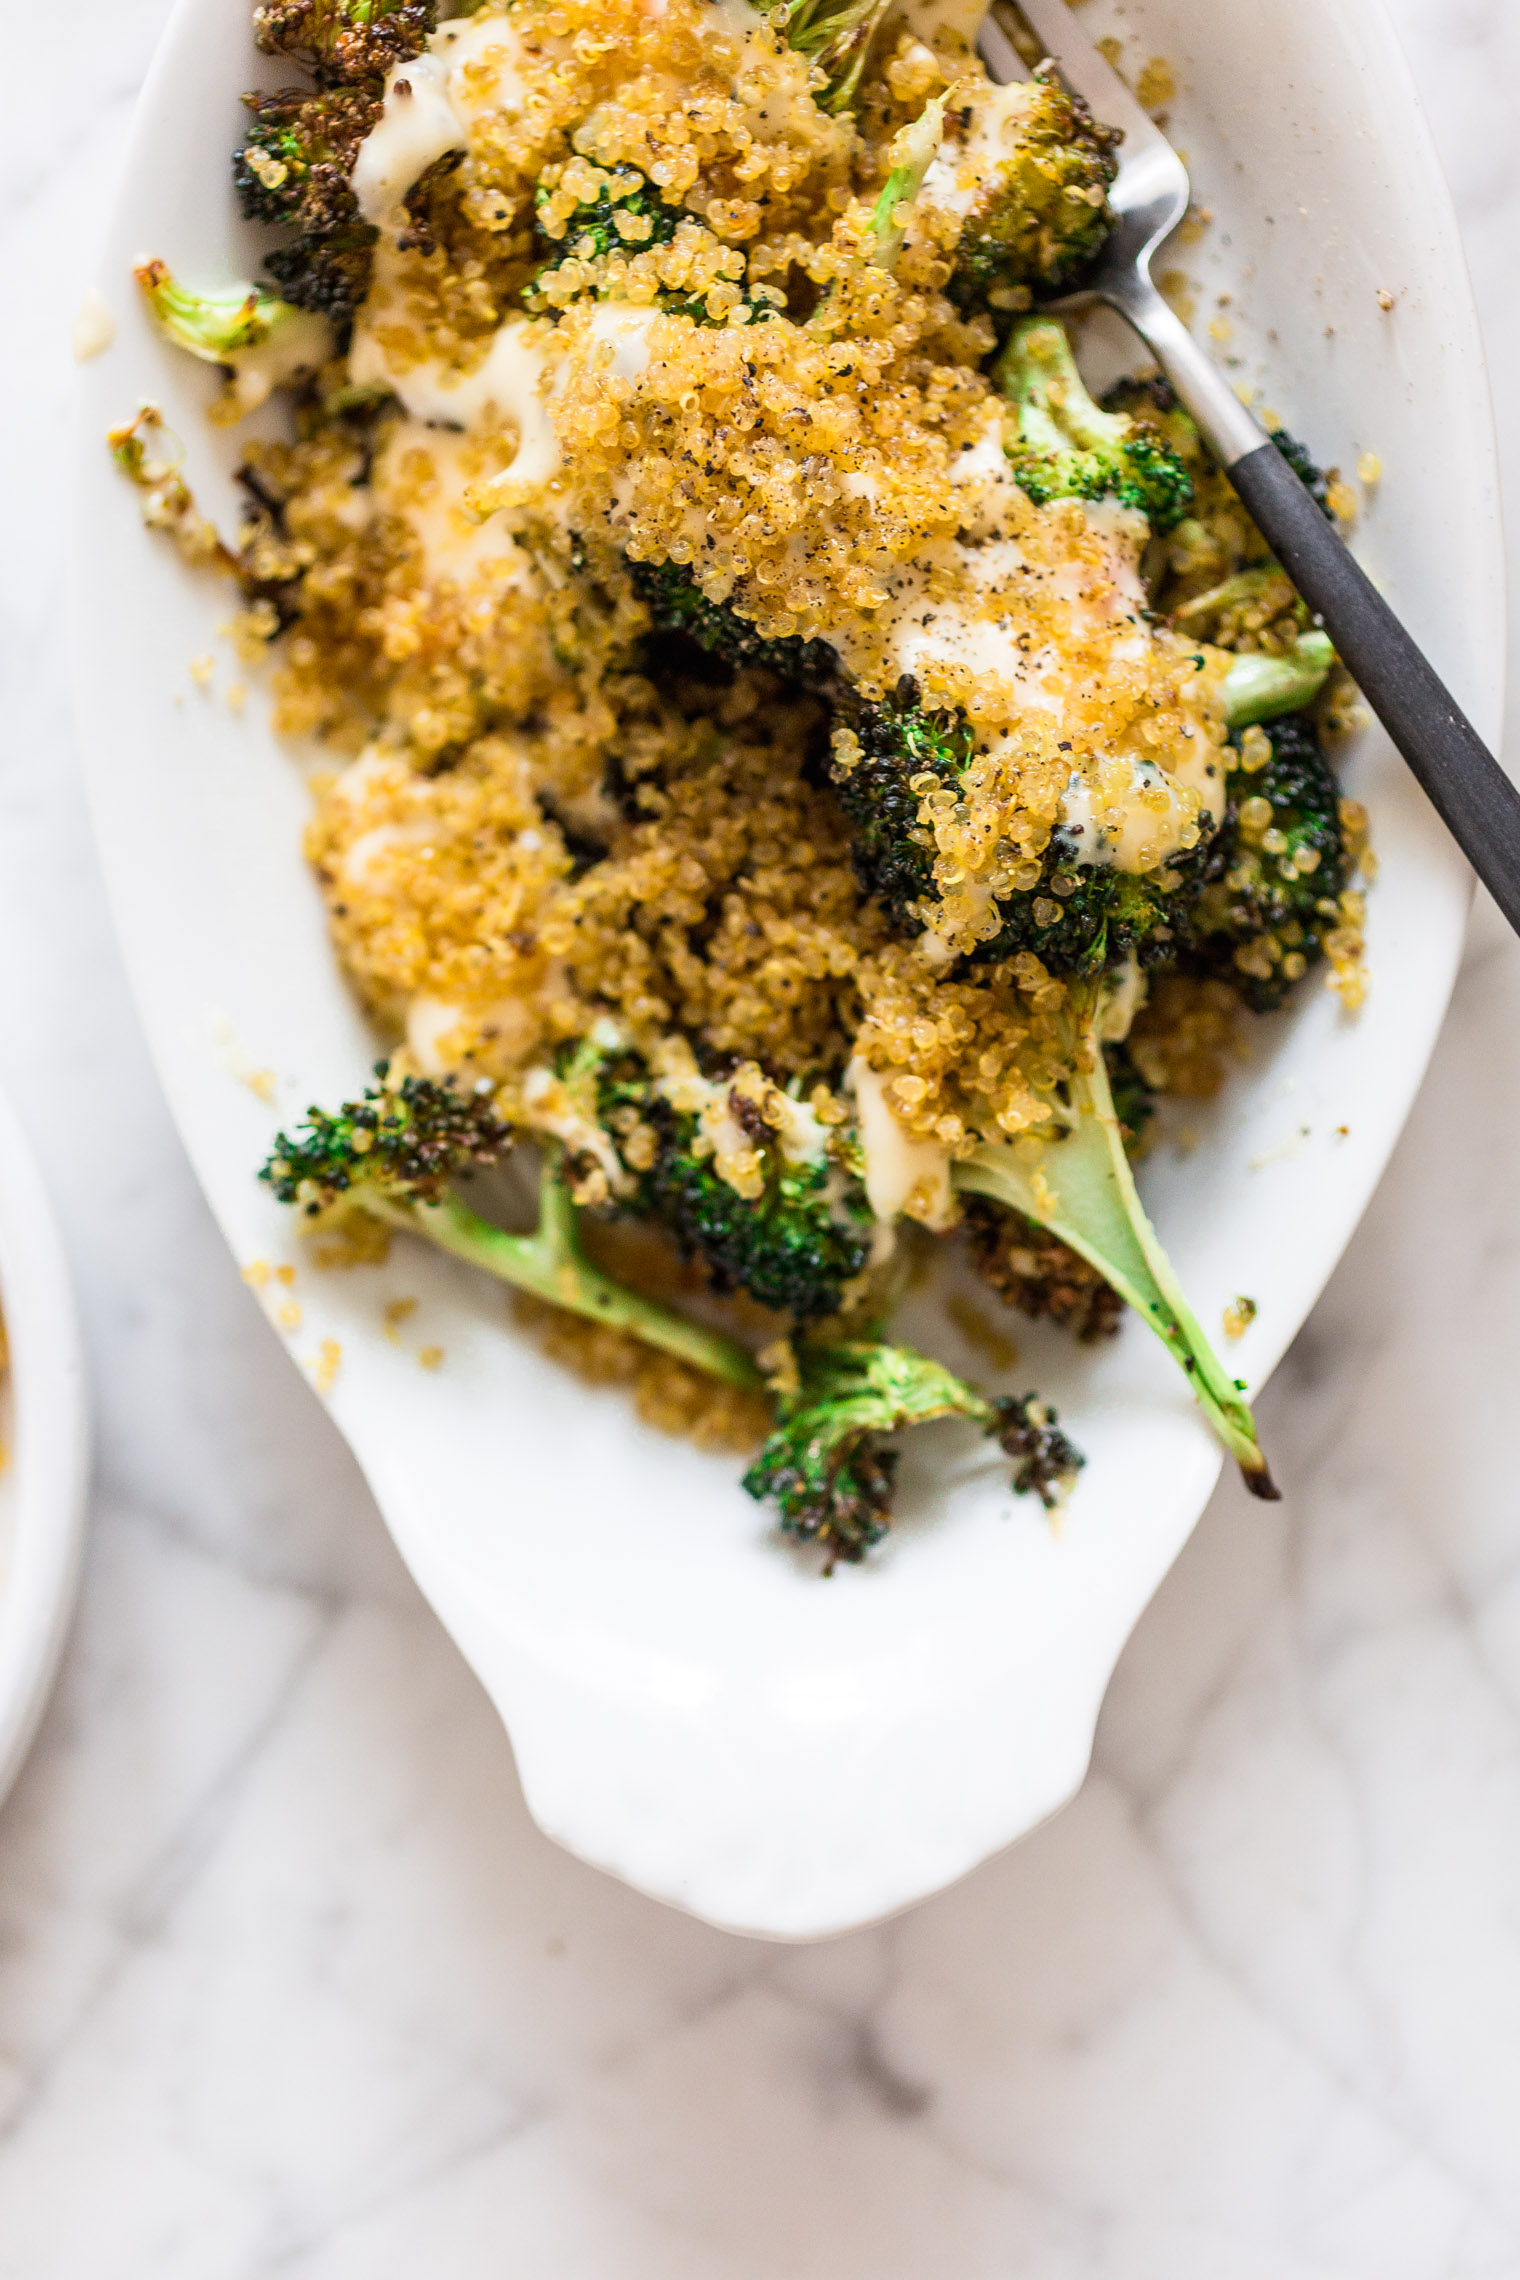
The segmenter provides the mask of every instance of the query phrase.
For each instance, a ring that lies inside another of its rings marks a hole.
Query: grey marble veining
[[[0,1819],[0,2274],[7,2280],[407,2280],[537,2274],[613,2280],[1434,2280],[1508,2280],[1520,2271],[1520,1517],[1507,1425],[1516,1411],[1520,951],[1480,908],[1453,1017],[1388,1182],[1263,1407],[1295,1501],[1267,1512],[1227,1485],[1128,1650],[1106,1706],[1092,1780],[1057,1822],[908,1919],[819,1949],[783,1952],[705,1931],[562,1857],[527,1822],[497,1723],[400,1569],[353,1468],[244,1293],[197,1196],[160,1102],[116,963],[82,811],[66,706],[64,454],[72,313],[163,0],[81,0],[68,14],[11,9],[0,171],[8,538],[0,553],[0,1030],[11,1084],[60,1200],[86,1310],[102,1412],[100,1473],[82,1618],[34,1760]],[[1520,224],[1520,13],[1510,0],[1396,0],[1392,15],[1424,82],[1463,217],[1499,382],[1507,478],[1520,488],[1512,247]]]

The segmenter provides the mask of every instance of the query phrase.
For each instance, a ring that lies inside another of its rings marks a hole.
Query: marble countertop
[[[96,1367],[101,1454],[83,1606],[54,1707],[0,1825],[0,2275],[5,2280],[419,2280],[550,2274],[572,2280],[1437,2280],[1510,2280],[1520,2262],[1520,1500],[1496,1422],[1515,1413],[1520,1213],[1507,1134],[1520,1114],[1520,950],[1480,906],[1452,1019],[1390,1177],[1262,1408],[1296,1499],[1268,1512],[1226,1486],[1123,1657],[1080,1800],[1036,1836],[902,1921],[816,1949],[775,1950],[690,1923],[564,1857],[530,1826],[497,1721],[401,1569],[354,1468],[243,1290],[186,1170],[126,999],[86,827],[67,714],[63,515],[54,482],[69,415],[68,341],[95,225],[167,0],[75,0],[63,47],[54,10],[14,11],[0,145],[10,545],[0,553],[0,1021],[9,1085],[43,1157],[69,1238]],[[1462,213],[1497,374],[1515,369],[1514,237],[1520,225],[1520,14],[1509,0],[1394,0],[1393,16],[1423,77]],[[1520,405],[1500,389],[1507,476],[1520,499]]]

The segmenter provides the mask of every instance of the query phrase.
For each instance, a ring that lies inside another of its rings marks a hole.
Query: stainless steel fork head
[[[977,39],[979,51],[991,77],[1001,83],[1028,76],[1027,59],[1036,47],[1056,64],[1063,83],[1087,101],[1098,120],[1123,130],[1121,165],[1109,199],[1117,223],[1084,290],[1061,305],[1070,306],[1095,298],[1125,303],[1127,280],[1149,281],[1150,259],[1183,218],[1191,196],[1186,166],[1110,64],[1082,30],[1062,0],[994,0]]]

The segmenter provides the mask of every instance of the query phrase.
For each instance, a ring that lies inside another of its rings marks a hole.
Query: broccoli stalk
[[[466,1263],[552,1304],[624,1331],[732,1385],[758,1387],[760,1375],[742,1346],[608,1279],[585,1256],[558,1149],[547,1152],[541,1176],[538,1225],[530,1235],[510,1234],[482,1218],[450,1192],[450,1182],[468,1170],[495,1162],[511,1145],[512,1135],[482,1100],[466,1098],[445,1085],[410,1077],[393,1084],[383,1062],[375,1070],[380,1084],[333,1115],[313,1107],[305,1130],[279,1137],[259,1176],[314,1227],[333,1226],[355,1211],[367,1212],[387,1225],[420,1235]]]
[[[872,217],[876,263],[882,268],[892,270],[901,251],[905,234],[904,207],[911,208],[941,147],[947,93],[928,101],[920,115],[896,133],[888,153],[889,173],[873,208]]]
[[[1302,711],[1317,698],[1337,660],[1331,638],[1321,630],[1310,630],[1299,637],[1288,654],[1272,655],[1247,652],[1238,653],[1224,678],[1223,693],[1226,725],[1232,732]]]
[[[779,1400],[776,1427],[743,1482],[754,1498],[775,1502],[784,1532],[824,1548],[830,1569],[837,1560],[856,1561],[887,1531],[895,1482],[896,1452],[879,1446],[882,1437],[918,1424],[956,1416],[977,1425],[1017,1461],[1013,1484],[1018,1493],[1035,1492],[1050,1510],[1068,1490],[1084,1460],[1057,1428],[1056,1414],[1034,1396],[990,1398],[933,1360],[911,1349],[872,1342],[848,1342],[824,1346],[803,1346],[797,1354],[798,1384]]]
[[[994,368],[994,380],[1017,410],[1019,441],[1008,450],[1017,481],[1036,505],[1064,497],[1092,500],[1110,497],[1145,514],[1158,534],[1173,529],[1193,503],[1193,483],[1181,459],[1157,428],[1126,413],[1101,411],[1082,383],[1065,329],[1052,318],[1039,316],[1017,324]]]
[[[1106,1059],[1100,1039],[1105,994],[1102,983],[1073,985],[1071,994],[1085,1063],[1072,1077],[1062,1136],[1028,1164],[1010,1142],[986,1142],[953,1168],[956,1186],[1010,1207],[1051,1231],[1099,1270],[1156,1333],[1188,1377],[1213,1428],[1238,1463],[1249,1488],[1259,1497],[1275,1501],[1277,1494],[1261,1450],[1249,1406],[1209,1346],[1139,1199],[1113,1099]]]
[[[154,258],[133,272],[157,324],[171,342],[202,360],[222,366],[232,374],[231,403],[235,417],[256,409],[278,385],[319,368],[332,355],[332,333],[325,318],[293,307],[254,286],[237,283],[210,292],[196,293],[175,280],[165,263]]]

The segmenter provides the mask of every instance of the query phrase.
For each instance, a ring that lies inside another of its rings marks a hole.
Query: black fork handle
[[[1228,467],[1229,479],[1300,593],[1324,622],[1338,653],[1510,925],[1520,933],[1520,795],[1421,651],[1274,444],[1268,441]]]
[[[1089,296],[1107,300],[1140,334],[1202,430],[1267,542],[1325,628],[1350,672],[1447,827],[1513,929],[1520,934],[1520,795],[1400,621],[1355,560],[1338,532],[1221,373],[1158,292],[1143,260],[1125,275],[1102,279]]]

